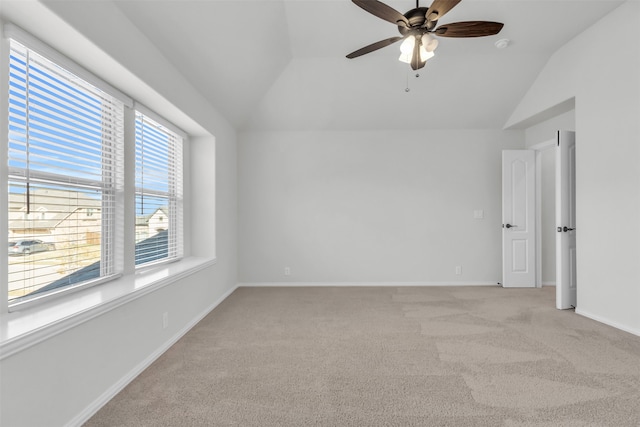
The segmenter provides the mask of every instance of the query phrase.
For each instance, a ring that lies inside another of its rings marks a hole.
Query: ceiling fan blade
[[[434,30],[436,35],[444,37],[454,37],[458,38],[469,37],[478,37],[494,35],[499,33],[503,27],[504,24],[496,22],[482,21],[467,21],[463,22],[459,22],[443,25]]]
[[[355,4],[370,13],[380,18],[396,25],[402,25],[408,28],[408,21],[406,17],[396,10],[381,2],[376,0],[352,0]]]
[[[392,44],[404,38],[405,37],[397,36],[388,39],[382,40],[364,47],[355,51],[351,53],[346,56],[347,58],[352,59],[374,51],[382,48]]]
[[[434,0],[430,7],[425,15],[426,19],[423,28],[427,26],[429,22],[435,21],[439,19],[443,16],[460,2],[462,0]]]

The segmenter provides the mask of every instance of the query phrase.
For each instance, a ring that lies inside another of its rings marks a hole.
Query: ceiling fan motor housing
[[[426,14],[429,8],[419,7],[408,11],[404,14],[409,24],[408,28],[404,24],[398,25],[398,30],[403,36],[410,35],[421,35],[433,29],[437,24],[437,20],[430,21],[426,27],[422,27],[426,20]]]

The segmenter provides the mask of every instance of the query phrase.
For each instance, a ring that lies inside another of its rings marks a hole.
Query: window
[[[9,303],[14,302],[95,279],[108,277],[114,274],[113,234],[115,211],[115,194],[122,162],[124,106],[120,101],[15,40],[10,39],[8,177]],[[93,212],[92,218],[85,214],[89,211]]]
[[[8,132],[0,141],[4,144],[6,135],[8,225],[8,306],[15,307],[61,292],[103,282],[124,274],[133,274],[136,266],[148,266],[183,258],[183,142],[186,136],[182,131],[33,37],[16,27],[7,24],[4,28],[9,37]],[[135,206],[135,218],[128,212],[128,206]],[[130,230],[123,229],[126,224],[132,225]]]
[[[8,218],[8,300],[10,304],[114,275],[114,259],[113,238],[116,186],[119,179],[119,166],[122,160],[124,106],[122,102],[17,41],[11,38],[9,56],[8,203],[9,207]],[[88,208],[98,213],[93,221],[87,221],[84,214]]]
[[[182,257],[183,248],[182,241],[182,137],[141,112],[136,111],[136,173],[135,177],[136,237],[135,264],[140,265]]]

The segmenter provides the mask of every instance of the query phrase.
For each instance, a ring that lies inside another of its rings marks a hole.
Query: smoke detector
[[[510,40],[505,38],[506,39],[501,39],[495,42],[495,44],[496,48],[500,49],[504,49],[507,48],[510,43]]]

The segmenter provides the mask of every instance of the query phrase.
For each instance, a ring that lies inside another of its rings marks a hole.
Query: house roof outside
[[[136,216],[136,226],[148,226],[149,222],[153,216],[154,216],[159,212],[163,213],[166,216],[168,216],[166,207],[160,207],[150,214]]]
[[[40,229],[52,229],[56,227],[73,213],[80,209],[93,209],[100,210],[103,202],[99,199],[89,197],[86,193],[68,190],[61,190],[37,188],[30,191],[30,213],[41,213],[45,215],[35,215],[33,218],[25,219],[26,207],[26,193],[9,193],[9,230]]]

